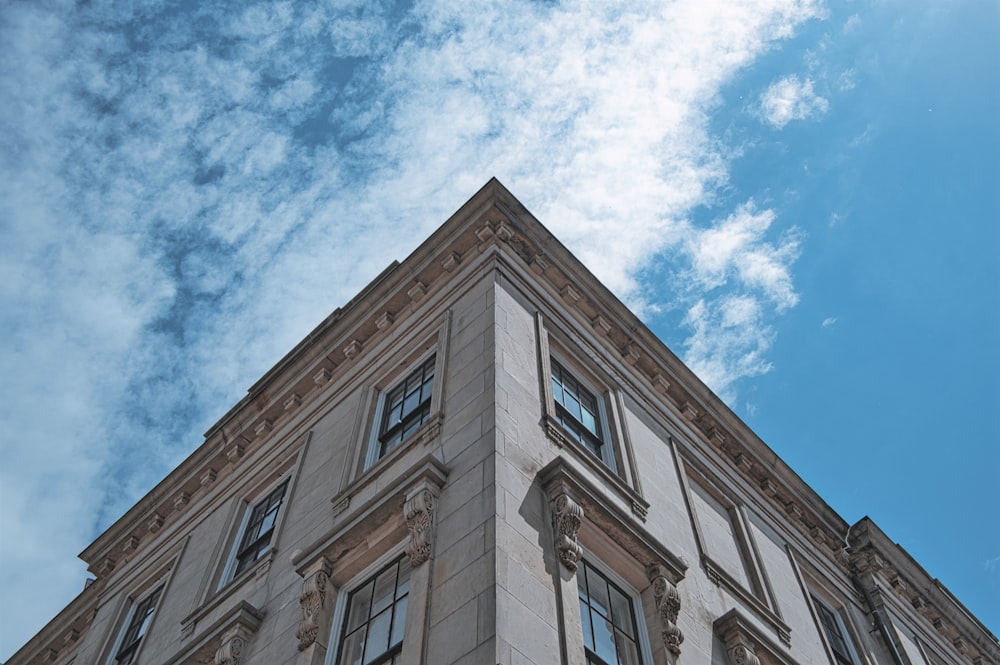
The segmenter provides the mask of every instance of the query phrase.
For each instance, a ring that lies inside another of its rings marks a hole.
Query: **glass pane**
[[[418,407],[421,401],[421,397],[419,388],[415,389],[406,396],[403,406],[403,413],[408,414]]]
[[[585,409],[584,409],[581,416],[581,422],[584,427],[591,432],[597,434],[597,428],[596,421],[594,415]]]
[[[362,628],[346,637],[343,644],[341,654],[340,665],[361,665],[365,641],[365,627]]]
[[[565,405],[568,412],[579,420],[580,414],[580,406],[576,398],[567,392],[565,395]]]
[[[608,596],[607,583],[598,573],[588,566],[586,573],[591,607],[592,606],[605,617],[609,617],[609,609],[610,605]]]
[[[621,633],[616,631],[616,639],[618,655],[620,665],[640,665],[638,653],[635,643]]]
[[[374,594],[371,613],[376,614],[387,608],[393,602],[396,577],[396,566],[392,567],[380,574],[375,582]]]
[[[408,598],[404,598],[395,604],[390,643],[390,647],[397,645],[402,641],[405,627],[405,620]]]
[[[592,628],[591,630],[590,610],[582,598],[580,601],[580,608],[584,643],[586,647],[592,650],[594,649]]]
[[[377,657],[385,653],[388,649],[388,643],[390,630],[391,610],[387,610],[372,619],[368,626],[368,638],[365,653],[364,664],[372,663]]]
[[[616,627],[620,629],[631,639],[635,639],[635,634],[631,606],[631,602],[615,588],[610,587],[610,596],[612,611],[612,618]]]
[[[350,610],[348,619],[347,630],[351,631],[367,621],[370,614],[370,604],[371,598],[372,582],[360,589],[352,596]]]
[[[395,598],[400,598],[408,593],[411,569],[410,561],[409,557],[403,557],[398,564],[399,568],[396,589]]]
[[[616,663],[616,651],[614,633],[610,622],[597,615],[592,613],[595,645],[593,649],[597,655],[609,663]]]
[[[561,404],[563,401],[563,395],[561,383],[557,379],[554,375],[552,381],[553,396],[555,402]]]

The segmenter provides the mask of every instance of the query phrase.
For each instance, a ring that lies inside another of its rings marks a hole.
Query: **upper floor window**
[[[278,516],[282,505],[289,482],[287,478],[254,506],[242,534],[239,547],[236,554],[236,566],[233,576],[238,575],[249,567],[259,559],[269,550]]]
[[[135,661],[141,642],[149,627],[160,596],[164,586],[160,586],[134,606],[130,612],[128,621],[123,631],[113,663],[117,665],[129,665]]]
[[[385,394],[378,432],[378,459],[396,447],[408,436],[423,424],[429,420],[431,413],[431,400],[434,386],[436,357],[432,355],[409,374],[406,378]]]
[[[403,555],[360,584],[349,594],[335,665],[396,665],[400,663],[410,581],[410,559]]]
[[[843,622],[839,615],[823,601],[814,596],[813,600],[821,626],[825,634],[836,665],[856,665],[857,661],[854,657]]]
[[[594,392],[581,382],[556,359],[551,357],[551,380],[556,419],[566,433],[574,440],[580,443],[613,470],[616,470],[615,457],[607,436],[607,419],[602,400],[595,396]]]
[[[577,573],[581,616],[585,649],[588,665],[642,665],[640,652],[635,613],[632,598],[618,586],[585,560],[581,560]]]

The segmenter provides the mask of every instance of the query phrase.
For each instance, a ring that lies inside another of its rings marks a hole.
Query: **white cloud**
[[[801,80],[796,76],[790,75],[771,84],[761,97],[760,112],[763,119],[773,126],[780,129],[793,120],[802,120],[825,113],[829,108],[828,100],[816,94],[813,88],[814,84],[811,79]]]
[[[20,645],[83,586],[72,556],[200,442],[200,436],[271,363],[394,258],[400,258],[495,174],[614,291],[640,310],[664,299],[663,285],[643,285],[639,273],[665,252],[685,265],[692,284],[678,291],[691,334],[684,347],[696,371],[722,394],[738,379],[767,371],[772,317],[796,302],[790,267],[799,246],[795,234],[775,232],[777,212],[747,203],[706,229],[683,220],[727,181],[727,156],[708,130],[721,85],[822,9],[812,1],[718,2],[645,5],[500,3],[470,11],[465,3],[427,2],[405,11],[363,1],[346,8],[307,2],[250,2],[234,13],[230,3],[201,2],[197,21],[157,3],[130,5],[133,16],[95,2],[70,11],[36,2],[5,6],[0,37],[0,308],[5,339],[0,368],[11,380],[2,387],[2,532],[19,536],[0,540],[0,606],[20,608],[0,629],[0,657]]]
[[[822,321],[821,326],[825,328],[831,327],[837,323],[838,319],[837,317],[827,317]]]

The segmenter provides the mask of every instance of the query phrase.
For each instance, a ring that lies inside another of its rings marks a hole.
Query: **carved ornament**
[[[404,506],[404,516],[410,540],[406,548],[406,552],[410,558],[412,567],[417,567],[432,556],[432,530],[435,505],[435,497],[431,490],[426,488],[422,488],[406,499]]]
[[[306,575],[299,598],[303,618],[296,631],[299,652],[305,650],[315,642],[320,628],[320,617],[325,607],[330,574],[332,570],[332,563],[324,557],[319,560]]]
[[[660,625],[660,632],[666,649],[675,655],[679,655],[681,651],[680,646],[683,642],[684,638],[682,631],[677,627],[677,620],[681,604],[680,596],[676,586],[666,577],[661,566],[651,566],[648,573],[653,588],[654,600]]]
[[[553,519],[556,553],[561,563],[570,571],[575,571],[579,560],[582,555],[582,549],[578,540],[578,534],[583,518],[583,508],[566,493],[561,493],[553,500]]]

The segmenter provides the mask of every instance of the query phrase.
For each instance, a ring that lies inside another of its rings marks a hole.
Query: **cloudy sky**
[[[82,588],[86,571],[74,556],[198,445],[204,432],[288,349],[392,260],[401,259],[492,176],[497,176],[849,522],[868,514],[997,633],[1000,623],[1000,531],[996,528],[1000,375],[1000,7],[992,0],[859,0],[825,4],[820,0],[617,2],[374,0],[195,2],[11,0],[0,5],[0,655],[15,651]]]

